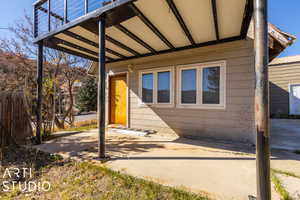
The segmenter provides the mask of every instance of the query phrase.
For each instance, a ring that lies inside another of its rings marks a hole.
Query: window
[[[160,103],[170,103],[170,71],[165,71],[167,72],[158,72],[157,75],[158,76],[157,87],[158,88],[157,91],[158,92],[157,97],[157,102]]]
[[[147,73],[149,74],[143,74],[142,77],[142,94],[143,102],[148,103],[153,103],[153,74],[151,73]]]
[[[226,62],[216,62],[214,63],[195,64],[184,66],[180,66],[178,72],[178,92],[177,90],[178,107],[187,108],[208,108],[225,109],[225,68]]]
[[[196,77],[197,73],[196,69],[188,69],[186,70],[182,70],[181,75],[182,76],[181,83],[181,102],[184,104],[196,104],[196,94],[197,96],[196,89],[196,85],[197,85],[196,81]]]
[[[174,72],[172,71],[174,71],[173,67],[167,67],[169,68],[164,68],[149,70],[141,71],[140,74],[140,94],[141,104],[155,105],[160,106],[171,106],[174,104],[173,95],[173,85],[174,77],[173,79]]]
[[[203,68],[202,87],[202,96],[203,94],[202,103],[205,104],[220,104],[220,67],[209,67],[207,68]]]

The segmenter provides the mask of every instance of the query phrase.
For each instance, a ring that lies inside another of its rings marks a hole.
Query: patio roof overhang
[[[76,19],[67,23],[52,31],[42,34],[35,38],[35,42],[43,40],[45,46],[66,52],[75,55],[86,58],[92,61],[98,61],[99,45],[99,40],[98,21],[105,13],[106,19],[106,33],[105,37],[106,41],[106,62],[114,62],[175,51],[211,45],[221,43],[244,39],[246,38],[253,11],[253,0],[190,0],[186,1],[180,0],[118,0]],[[63,20],[63,17],[58,14],[50,12],[50,15],[58,20]]]

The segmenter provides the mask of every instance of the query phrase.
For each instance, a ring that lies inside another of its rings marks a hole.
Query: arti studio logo
[[[3,173],[2,176],[2,180],[5,180],[1,182],[0,183],[0,188],[3,192],[7,192],[15,190],[18,190],[22,192],[35,192],[37,191],[42,192],[46,192],[50,190],[51,188],[51,184],[47,181],[39,182],[41,181],[15,181],[17,180],[21,180],[32,179],[33,177],[31,168],[6,168]]]

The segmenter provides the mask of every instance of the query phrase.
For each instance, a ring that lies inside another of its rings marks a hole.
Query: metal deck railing
[[[37,37],[42,34],[47,33],[56,29],[63,25],[68,23],[95,10],[109,4],[116,0],[39,0],[33,4],[34,10],[34,36]]]

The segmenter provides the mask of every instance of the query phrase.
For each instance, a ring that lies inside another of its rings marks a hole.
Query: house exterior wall
[[[287,58],[282,58],[275,60],[269,66],[269,70],[270,92],[270,111],[271,115],[275,116],[284,115],[289,115],[289,84],[300,84],[300,57],[297,59],[293,59],[296,57],[285,57]]]
[[[121,62],[109,64],[107,70],[108,74],[116,74],[122,72],[128,72],[128,126],[131,128],[152,129],[158,131],[159,134],[174,134],[185,137],[222,139],[243,142],[254,143],[254,85],[255,81],[254,72],[253,40],[249,40],[239,41],[176,52]],[[214,62],[217,61],[226,61],[226,109],[211,109],[177,108],[177,73],[175,73],[175,84],[173,88],[175,105],[174,107],[167,108],[143,106],[139,105],[139,70],[150,69],[174,66],[176,72],[178,65],[209,62]]]

